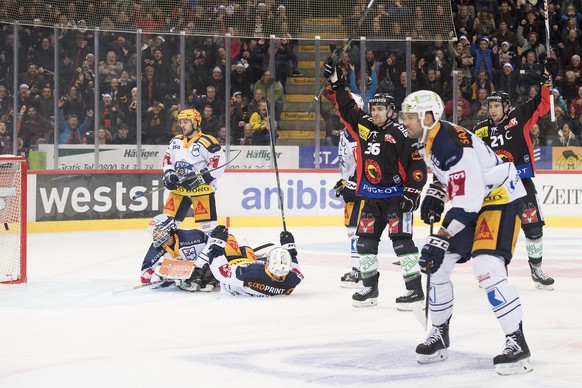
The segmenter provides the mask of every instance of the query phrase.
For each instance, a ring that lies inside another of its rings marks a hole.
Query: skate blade
[[[397,309],[399,311],[407,312],[408,311],[413,311],[419,307],[416,306],[421,305],[420,309],[424,311],[424,298],[421,300],[413,302],[401,303],[396,303]]]
[[[511,363],[496,364],[496,372],[498,375],[507,376],[512,375],[529,373],[534,369],[532,365],[529,361],[529,358],[521,360]]]
[[[417,361],[420,364],[426,364],[438,362],[448,359],[448,352],[446,348],[445,349],[441,349],[430,355],[418,354]]]
[[[536,288],[541,290],[552,291],[555,289],[554,284],[548,285],[544,285],[538,282],[534,282]]]
[[[342,287],[340,288],[351,289],[360,289],[364,287],[362,282],[357,283],[351,282],[341,282],[340,286]]]
[[[364,301],[357,301],[353,300],[353,307],[359,308],[364,307],[372,307],[378,305],[377,298],[371,298]]]
[[[198,290],[198,291],[203,292],[211,292],[213,291],[215,287],[213,285],[209,284],[208,284]]]

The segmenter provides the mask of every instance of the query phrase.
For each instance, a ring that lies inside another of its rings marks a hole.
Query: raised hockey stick
[[[275,140],[274,135],[272,129],[271,121],[273,120],[269,112],[267,103],[267,121],[269,132],[271,146],[272,158],[274,165],[275,172],[277,185],[279,204],[280,205],[283,228],[285,232],[287,231],[284,211],[282,193],[279,174],[278,164],[275,149]],[[267,84],[267,87],[269,87],[274,83],[274,79],[270,79]]]
[[[165,186],[161,186],[143,193],[137,194],[132,197],[132,201],[142,197],[148,196],[154,193],[165,189]],[[199,171],[196,171],[182,178],[179,182],[180,186],[183,183],[190,181],[197,177],[201,175]],[[241,152],[238,152],[233,158],[222,165],[215,168],[209,169],[207,172],[209,173],[215,171],[224,167],[228,165],[233,161],[239,156]]]
[[[545,18],[546,40],[546,62],[550,61],[551,55],[550,32],[549,17],[548,0],[544,0]],[[550,72],[550,116],[551,122],[556,122],[555,113],[554,101],[552,89],[553,89],[553,78]]]
[[[113,291],[113,295],[117,295],[128,292],[143,289],[154,288],[154,287],[162,284],[163,283],[168,282],[168,280],[158,280],[160,281],[156,281],[145,284],[139,284],[134,286],[130,288]]]
[[[349,36],[347,41],[339,52],[333,57],[334,65],[335,66],[339,60],[341,56],[349,47],[359,30],[371,8],[375,0],[370,0],[366,8],[363,12],[357,24]],[[327,86],[328,82],[326,79],[325,81],[317,93],[308,107],[306,111],[308,115],[312,112],[315,106],[319,101],[323,92]]]

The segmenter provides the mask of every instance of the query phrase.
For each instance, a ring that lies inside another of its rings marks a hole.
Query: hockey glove
[[[419,208],[420,200],[420,194],[421,194],[420,190],[415,189],[411,188],[406,188],[400,200],[400,207],[403,213],[412,212]]]
[[[556,75],[559,71],[559,66],[556,60],[553,58],[546,56],[542,62],[542,85],[552,86],[552,81]]]
[[[446,196],[445,191],[438,186],[434,184],[430,184],[423,201],[421,207],[421,218],[426,224],[430,224],[431,220],[430,221],[431,211],[434,216],[434,222],[440,221],[442,213],[444,212],[444,203]]]
[[[431,273],[435,273],[439,269],[442,264],[444,260],[445,254],[449,246],[449,241],[445,238],[441,236],[435,235],[431,235],[427,237],[427,242],[423,247],[421,251],[421,255],[419,261],[420,267],[430,269]]]
[[[325,65],[323,74],[326,79],[328,79],[331,86],[333,90],[337,89],[338,76],[337,73],[337,67],[335,61],[331,60],[330,60]]]
[[[175,171],[176,170],[170,169],[164,173],[162,180],[165,187],[169,190],[174,190],[178,188],[179,184],[179,178]]]
[[[348,181],[342,179],[338,181],[334,187],[336,196],[337,198],[341,195],[346,203],[351,202],[355,202],[357,198],[356,197],[356,182],[352,176]]]
[[[210,183],[214,178],[209,174],[207,167],[199,171],[196,171],[187,177],[182,184],[183,187],[188,190],[193,190],[200,186],[204,184]]]
[[[203,263],[207,263],[212,264],[212,260],[221,255],[224,255],[225,253],[226,240],[228,239],[228,229],[222,225],[217,225],[211,233],[206,245],[202,250],[200,254],[197,258],[196,266],[199,267],[203,266]],[[201,259],[200,261],[197,259]]]
[[[286,231],[282,231],[280,235],[280,242],[282,247],[288,250],[292,257],[296,257],[297,253],[294,237],[290,232]]]

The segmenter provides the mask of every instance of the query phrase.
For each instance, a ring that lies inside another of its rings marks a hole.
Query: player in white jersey
[[[454,295],[451,274],[456,263],[471,260],[474,275],[487,296],[490,306],[506,336],[505,349],[492,360],[498,374],[505,375],[529,372],[534,369],[529,362],[530,352],[522,330],[522,309],[517,290],[508,283],[507,266],[511,260],[521,223],[520,217],[526,192],[513,163],[504,163],[479,137],[459,126],[440,120],[444,107],[441,99],[435,92],[423,90],[412,93],[406,97],[402,105],[402,118],[410,136],[417,139],[419,151],[434,174],[435,180],[430,186],[421,206],[421,218],[426,222],[439,221],[444,209],[444,200],[448,196],[451,205],[438,232],[429,236],[421,252],[420,265],[432,273],[430,284],[430,314],[433,326],[425,342],[417,345],[418,363],[428,363],[445,360],[448,356],[449,338],[449,325],[452,314]]]
[[[200,229],[180,229],[178,223],[170,216],[166,214],[161,214],[156,216],[150,221],[148,230],[153,240],[143,260],[141,270],[141,281],[143,285],[154,283],[160,283],[159,287],[166,287],[175,284],[180,288],[187,291],[211,291],[219,284],[214,278],[207,263],[207,253],[216,243],[216,237],[209,236]],[[225,241],[222,253],[228,260],[243,260],[248,262],[256,260],[254,251],[249,247],[245,239],[237,239],[226,232],[223,237]]]
[[[225,153],[216,138],[210,135],[203,134],[200,128],[201,116],[197,110],[193,109],[181,110],[177,117],[182,133],[171,140],[163,160],[163,181],[165,186],[170,192],[162,212],[170,215],[179,221],[183,221],[191,205],[193,209],[195,221],[201,224],[202,229],[207,233],[217,225],[217,215],[215,199],[215,191],[217,187],[217,181],[224,172],[224,168],[216,168],[225,165]]]

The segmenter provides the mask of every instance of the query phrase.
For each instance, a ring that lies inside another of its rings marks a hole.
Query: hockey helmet
[[[369,100],[368,105],[368,111],[371,112],[371,107],[374,106],[385,106],[389,112],[389,110],[395,111],[395,104],[394,99],[390,94],[386,93],[377,93]]]
[[[177,117],[178,122],[179,121],[183,119],[188,119],[192,121],[192,122],[196,121],[198,125],[200,125],[202,120],[201,114],[195,109],[186,109],[181,111],[180,111]]]
[[[444,109],[444,104],[440,96],[435,92],[427,90],[420,90],[409,95],[405,98],[402,104],[402,113],[418,113],[420,121],[423,122],[427,112],[431,112],[435,121],[439,121],[443,115]]]
[[[498,102],[502,103],[503,107],[509,107],[511,103],[510,102],[510,98],[509,94],[505,92],[500,90],[501,91],[495,91],[490,94],[486,99],[487,104],[488,106],[490,102]]]
[[[362,97],[358,94],[351,94],[352,97],[356,104],[360,109],[361,110],[363,110],[364,106],[364,101]]]
[[[270,273],[276,276],[286,276],[291,269],[292,258],[291,255],[287,249],[280,247],[278,247],[273,249],[268,253],[267,258],[266,265]]]
[[[159,214],[153,218],[149,223],[148,231],[152,237],[154,247],[158,247],[162,245],[172,234],[178,227],[178,223],[170,216],[166,214]]]

